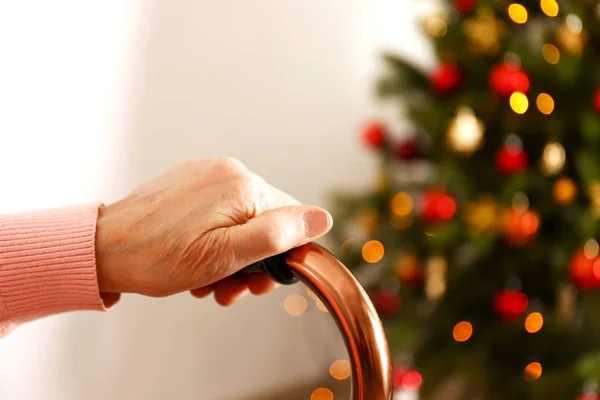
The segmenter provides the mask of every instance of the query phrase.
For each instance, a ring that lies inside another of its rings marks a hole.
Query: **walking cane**
[[[300,281],[310,288],[324,304],[334,318],[339,329],[343,336],[350,360],[352,373],[352,400],[391,400],[393,391],[391,358],[386,336],[380,319],[369,297],[360,284],[345,266],[332,254],[317,244],[310,243],[285,253],[259,262],[243,269],[244,274],[262,271],[281,284],[290,285]]]

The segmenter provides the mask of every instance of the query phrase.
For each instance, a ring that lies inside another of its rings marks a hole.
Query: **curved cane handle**
[[[317,244],[310,243],[285,253],[285,263],[290,272],[282,272],[287,268],[281,261],[268,264],[273,268],[281,270],[274,275],[293,276],[308,286],[325,305],[334,318],[343,336],[350,359],[352,370],[352,400],[392,400],[392,369],[390,353],[383,325],[369,297],[360,284],[345,266],[332,254]],[[269,274],[273,277],[273,270]]]

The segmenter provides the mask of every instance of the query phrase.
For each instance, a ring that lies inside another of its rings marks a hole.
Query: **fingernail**
[[[323,210],[312,210],[314,211],[309,211],[303,214],[302,217],[305,229],[305,235],[308,239],[312,239],[316,237],[320,236],[324,234],[331,228],[332,222],[330,214]]]

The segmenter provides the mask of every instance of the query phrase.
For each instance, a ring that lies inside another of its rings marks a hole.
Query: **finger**
[[[273,281],[270,277],[264,274],[252,274],[248,276],[248,287],[250,291],[253,295],[262,295],[270,292],[276,289],[280,286],[277,282]]]
[[[199,288],[197,288],[190,290],[191,295],[197,298],[202,298],[206,297],[212,293],[213,293],[215,284],[211,284],[213,285],[209,285]]]
[[[327,233],[332,227],[332,217],[327,211],[318,207],[302,205],[282,207],[267,211],[251,219],[247,223],[227,228],[230,248],[241,265],[249,265],[260,260],[279,254],[315,239]]]
[[[248,284],[246,280],[238,279],[232,278],[234,279],[225,279],[216,283],[215,292],[215,299],[218,304],[222,306],[229,306],[249,294]]]

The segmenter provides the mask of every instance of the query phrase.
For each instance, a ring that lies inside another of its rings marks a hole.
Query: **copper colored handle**
[[[294,275],[311,289],[325,305],[334,318],[343,336],[349,354],[352,370],[352,400],[392,400],[392,369],[390,353],[382,323],[369,297],[360,284],[343,264],[329,252],[317,244],[311,243],[287,252],[286,261]]]

